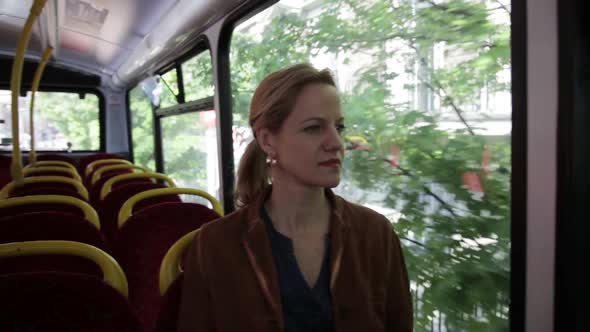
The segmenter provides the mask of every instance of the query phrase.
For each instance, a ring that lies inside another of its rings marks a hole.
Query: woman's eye
[[[321,127],[320,125],[311,125],[313,126],[309,126],[305,128],[304,127],[304,131],[310,133],[315,133],[320,131]]]
[[[346,127],[344,124],[341,124],[336,126],[338,133],[342,134],[345,131]]]

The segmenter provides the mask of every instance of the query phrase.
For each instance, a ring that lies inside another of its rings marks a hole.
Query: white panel
[[[106,151],[110,153],[129,152],[129,145],[127,129],[127,123],[125,99],[125,90],[117,90],[103,89],[106,102],[106,120]]]
[[[555,236],[556,182],[556,146],[558,98],[558,67],[557,18],[557,0],[529,0],[527,6],[528,60],[527,64],[528,98],[528,147],[527,158],[528,162],[527,177],[528,184],[527,193],[527,253],[526,332],[553,332],[554,268]]]

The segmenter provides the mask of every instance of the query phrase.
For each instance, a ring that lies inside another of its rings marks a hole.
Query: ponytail
[[[269,186],[269,171],[266,162],[266,156],[262,149],[259,146],[255,138],[248,145],[240,161],[238,171],[237,189],[236,191],[235,200],[236,206],[243,207],[247,205],[251,202]]]

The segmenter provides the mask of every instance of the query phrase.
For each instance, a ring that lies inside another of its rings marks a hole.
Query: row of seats
[[[39,156],[37,163],[24,167],[25,183],[6,182],[0,193],[0,291],[12,289],[11,294],[18,303],[26,303],[25,298],[38,295],[41,304],[49,301],[45,290],[38,293],[27,291],[22,294],[15,288],[11,288],[16,283],[32,283],[26,289],[37,289],[32,285],[52,277],[60,280],[51,284],[66,286],[76,276],[83,276],[78,285],[83,288],[98,284],[111,290],[104,292],[106,298],[98,299],[83,292],[68,292],[63,301],[71,306],[75,301],[94,304],[75,308],[88,308],[106,315],[110,309],[97,306],[111,301],[129,306],[129,310],[120,310],[119,313],[129,312],[128,322],[124,324],[117,318],[109,329],[101,329],[105,325],[94,324],[91,330],[160,331],[174,331],[180,296],[182,275],[181,256],[197,229],[205,223],[219,218],[223,213],[221,206],[211,195],[196,189],[177,188],[171,179],[130,163],[119,156],[110,154],[98,154],[81,159],[79,163],[66,156]],[[128,292],[119,289],[113,293],[113,286],[106,282],[105,264],[97,264],[95,257],[106,257],[123,271],[124,284],[128,286]],[[0,322],[31,322],[15,312],[9,315],[13,310],[37,311],[25,306],[15,306],[12,311],[0,308]],[[209,200],[212,209],[202,204],[182,202],[180,194],[197,195]],[[75,253],[92,248],[93,254],[73,255],[54,250],[72,247],[72,243],[82,245]],[[56,324],[66,324],[60,315],[39,314],[36,318]],[[47,252],[41,256],[29,247],[42,244],[54,251],[49,257]],[[28,252],[38,254],[15,257],[9,254]]]

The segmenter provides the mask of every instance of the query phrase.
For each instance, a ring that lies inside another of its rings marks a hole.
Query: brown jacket
[[[219,220],[205,225],[197,234],[189,250],[178,327],[180,332],[202,332],[215,331],[222,332],[245,331],[276,332],[284,330],[278,278],[265,225],[259,213],[267,192],[250,205]],[[335,332],[366,331],[411,332],[413,325],[412,308],[407,273],[398,238],[392,229],[391,223],[383,216],[367,208],[350,203],[326,190],[333,207],[330,222],[331,242],[331,286]]]

